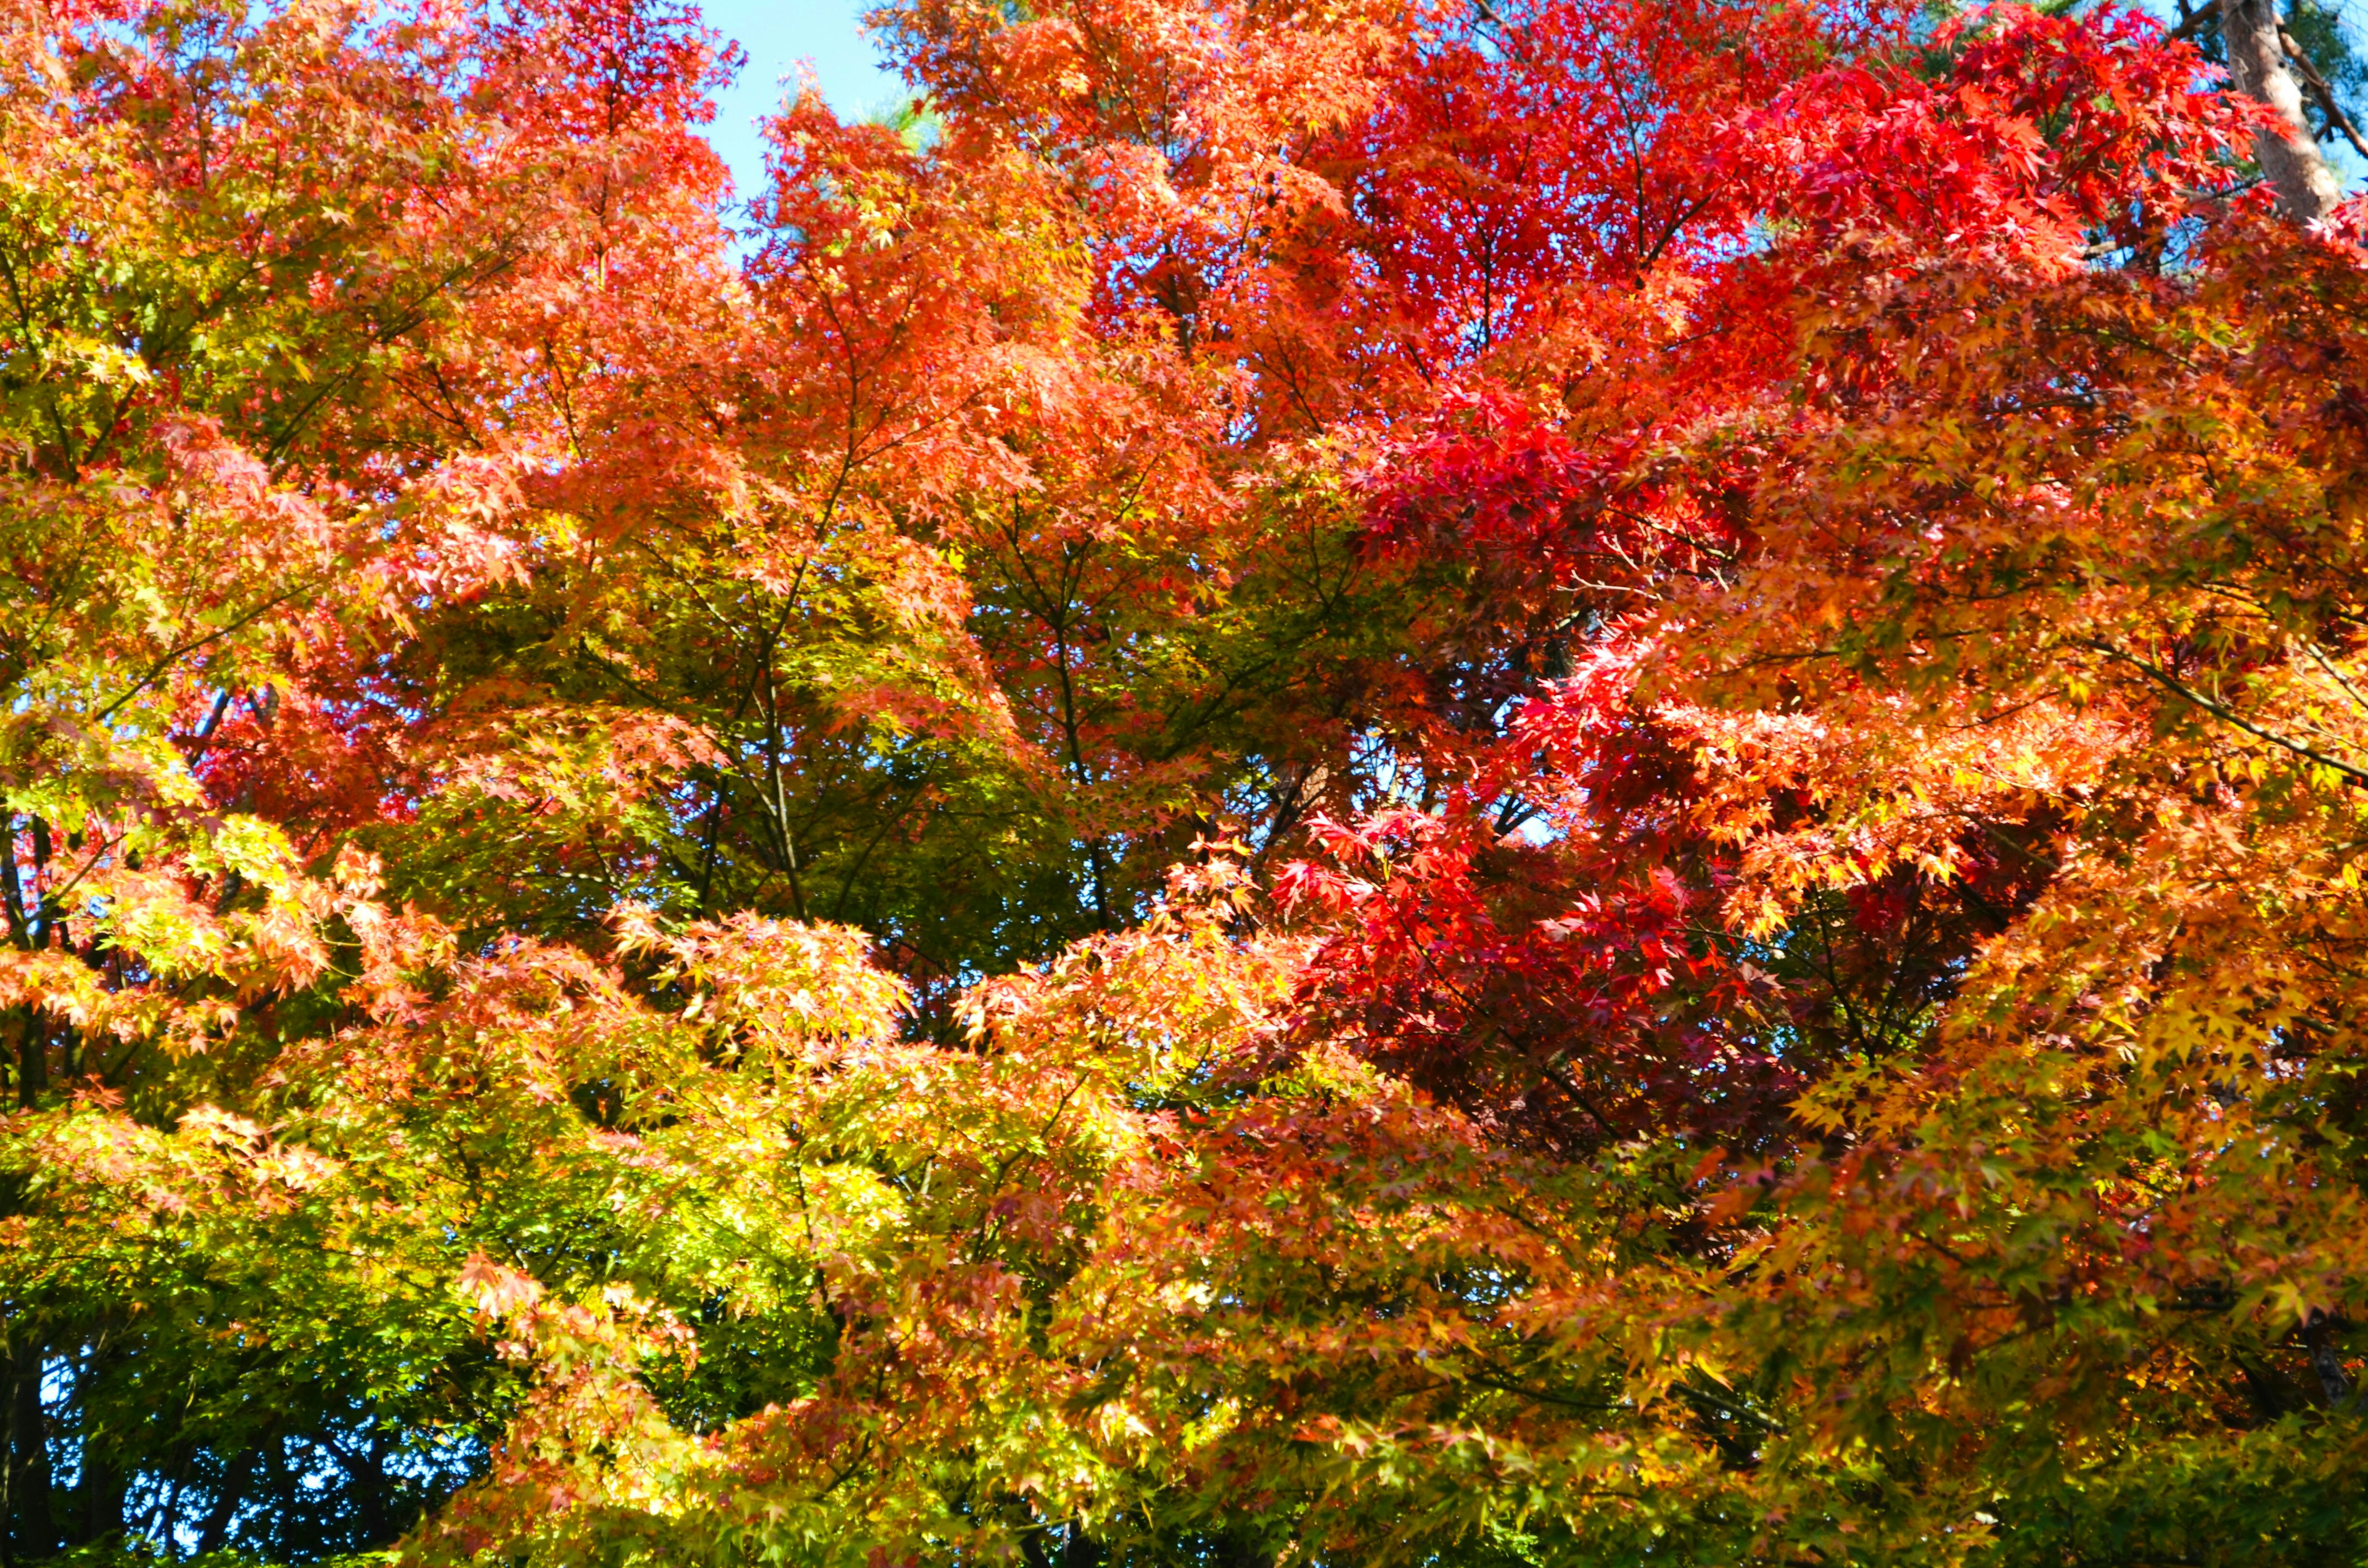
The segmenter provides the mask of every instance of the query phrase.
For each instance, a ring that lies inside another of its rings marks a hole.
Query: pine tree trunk
[[[2255,135],[2256,158],[2289,215],[2305,223],[2325,218],[2340,200],[2340,183],[2319,150],[2305,115],[2300,88],[2286,62],[2275,0],[2220,0],[2221,27],[2232,81],[2238,90],[2269,106],[2283,122],[2284,130],[2265,129]]]

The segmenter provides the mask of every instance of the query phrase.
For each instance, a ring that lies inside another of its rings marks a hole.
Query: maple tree
[[[2287,51],[2261,6],[2181,16],[1646,0],[1283,5],[899,0],[873,21],[922,97],[900,118],[845,123],[807,90],[768,123],[768,184],[741,204],[700,131],[737,56],[689,7],[649,0],[401,6],[82,0],[9,10],[0,130],[0,414],[6,434],[0,1249],[6,1355],[0,1560],[1145,1563],[2332,1562],[2361,1558],[2362,836],[2362,229],[2315,148],[2341,127],[2331,30]]]

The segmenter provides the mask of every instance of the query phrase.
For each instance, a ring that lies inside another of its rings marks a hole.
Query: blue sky
[[[754,121],[778,106],[783,82],[803,61],[812,67],[828,102],[844,116],[859,117],[894,106],[905,97],[902,80],[882,68],[860,27],[859,16],[871,0],[700,0],[707,22],[746,47],[749,61],[733,87],[719,97],[717,122],[711,128],[712,141],[734,171],[739,193],[744,199],[763,187],[762,160]],[[2348,146],[2338,142],[2328,152],[2349,184],[2356,184],[2368,170]],[[2357,0],[2334,0],[2330,6],[2354,26]],[[2153,0],[2158,15],[2171,8],[2161,0]]]
[[[793,74],[802,60],[811,65],[827,101],[843,116],[860,116],[901,101],[905,91],[901,79],[881,67],[857,20],[867,0],[700,0],[705,21],[746,48],[749,59],[734,86],[719,96],[717,119],[709,131],[714,145],[732,167],[740,194],[745,198],[762,187],[762,159],[754,126],[757,117],[773,111],[782,95],[781,79]]]

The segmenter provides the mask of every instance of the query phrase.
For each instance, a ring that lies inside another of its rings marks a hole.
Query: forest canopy
[[[2368,215],[2329,160],[2368,74],[2334,12],[2242,0],[2175,13],[1874,0],[888,0],[871,23],[914,92],[898,114],[844,120],[809,88],[766,124],[767,183],[736,193],[706,133],[739,52],[680,0],[6,0],[0,31],[0,1563],[810,1564],[817,1568],[1573,1568],[2368,1564]]]

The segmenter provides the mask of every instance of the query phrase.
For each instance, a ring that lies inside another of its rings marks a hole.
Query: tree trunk
[[[2220,0],[2221,27],[2231,78],[2237,90],[2270,107],[2283,122],[2283,130],[2269,127],[2255,134],[2255,157],[2278,195],[2281,207],[2298,222],[2310,222],[2325,218],[2340,199],[2340,183],[2319,150],[2305,115],[2300,88],[2286,62],[2275,0]]]
[[[222,1550],[228,1540],[228,1532],[245,1493],[247,1480],[256,1464],[256,1455],[253,1450],[235,1458],[225,1455],[219,1484],[212,1505],[199,1532],[196,1555],[204,1556]],[[266,1437],[272,1436],[267,1427]]]
[[[130,1476],[115,1462],[120,1449],[120,1435],[94,1427],[93,1412],[97,1388],[126,1360],[118,1327],[110,1323],[97,1324],[74,1385],[81,1453],[79,1482],[73,1494],[71,1515],[63,1532],[67,1546],[111,1545],[123,1532]]]
[[[10,1010],[17,1023],[17,1096],[21,1108],[35,1108],[49,1085],[46,1034],[39,1010],[29,1004]]]
[[[6,1452],[0,1456],[7,1473],[6,1518],[0,1522],[10,1562],[28,1562],[50,1555],[57,1550],[57,1538],[52,1513],[46,1426],[40,1402],[43,1348],[19,1324],[11,1325],[13,1345],[7,1361],[9,1379]]]

